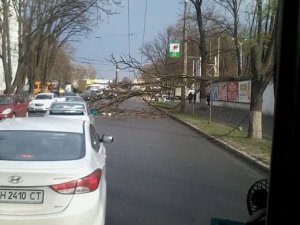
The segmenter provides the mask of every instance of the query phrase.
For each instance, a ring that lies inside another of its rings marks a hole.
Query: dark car
[[[96,92],[93,90],[90,89],[83,91],[80,96],[86,101],[90,100],[91,99],[96,96],[97,96]]]
[[[65,96],[76,96],[76,93],[72,92],[66,92],[62,95]]]
[[[28,103],[26,96],[25,96],[21,94],[1,94],[0,97],[0,120],[3,119],[17,117],[26,117],[28,114],[28,109],[27,111]]]

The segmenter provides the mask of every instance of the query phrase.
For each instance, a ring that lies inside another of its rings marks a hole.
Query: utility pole
[[[116,79],[115,77],[116,81],[116,91],[118,91],[118,84],[119,80],[118,82],[119,78],[119,68],[117,63],[116,65]]]
[[[214,75],[217,77],[219,77],[220,73],[220,35],[218,38],[218,45],[217,60],[217,74]]]
[[[185,108],[185,90],[187,71],[187,62],[188,56],[187,58],[187,53],[188,45],[187,47],[188,42],[187,23],[187,13],[188,9],[187,8],[188,0],[184,0],[184,15],[183,34],[183,83],[181,89],[181,112],[184,112]]]
[[[238,64],[239,62],[238,69],[238,75],[241,75],[242,74],[243,66],[243,45],[244,41],[247,41],[247,39],[245,39],[242,41],[237,40],[234,38],[230,38],[235,42],[236,48],[237,50],[238,48],[238,43],[240,47],[239,49]],[[237,51],[238,53],[238,50]]]
[[[242,73],[243,65],[243,43],[245,42],[242,41],[237,42],[239,43],[240,47],[240,69]],[[245,41],[248,39],[244,39]]]

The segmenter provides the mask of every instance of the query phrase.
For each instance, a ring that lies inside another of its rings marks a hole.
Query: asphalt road
[[[99,132],[113,135],[115,139],[112,144],[107,145],[107,186],[108,190],[107,207],[107,216],[106,225],[209,225],[212,217],[235,220],[245,222],[248,216],[246,201],[247,191],[254,182],[268,176],[244,163],[209,141],[189,128],[171,119],[156,113],[143,102],[134,99],[127,102],[124,107],[130,111],[118,117],[101,116],[96,120]]]

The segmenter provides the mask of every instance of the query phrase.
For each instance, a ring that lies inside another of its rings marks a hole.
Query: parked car
[[[54,93],[40,93],[36,95],[33,100],[29,102],[28,109],[29,112],[46,112],[49,108],[52,103],[57,101],[56,96]]]
[[[47,117],[64,117],[68,118],[81,119],[89,121],[94,122],[94,116],[91,112],[86,102],[84,101],[76,101],[78,102],[72,101],[66,101],[64,102],[56,102],[52,103],[49,109],[45,114],[44,116]]]
[[[93,90],[89,89],[84,91],[79,95],[86,101],[88,101],[93,98],[97,96],[96,92]]]
[[[64,92],[63,96],[76,96],[76,93],[75,93],[71,91],[67,91],[65,92]]]
[[[80,96],[65,96],[65,101],[86,101]]]
[[[27,109],[28,105],[27,97],[21,94],[1,94],[0,97],[0,120],[3,119],[15,117],[24,117],[28,116],[28,111]]]
[[[25,118],[13,118],[9,120],[3,120],[0,124],[0,153],[1,157],[0,170],[0,224],[6,224],[15,225],[19,224],[34,225],[40,224],[49,225],[57,224],[70,225],[105,225],[106,199],[106,149],[104,144],[113,142],[113,137],[105,134],[100,137],[94,125],[88,121],[61,118],[27,117]]]

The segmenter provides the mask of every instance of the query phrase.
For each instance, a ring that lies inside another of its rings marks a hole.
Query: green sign
[[[180,43],[178,42],[173,42],[169,44],[169,49],[168,54],[169,58],[179,58],[180,56]]]

